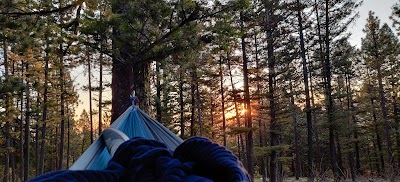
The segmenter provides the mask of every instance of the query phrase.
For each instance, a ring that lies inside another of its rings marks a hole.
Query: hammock
[[[178,137],[173,133],[161,124],[153,119],[141,110],[135,106],[130,106],[121,116],[114,121],[110,127],[103,132],[101,136],[92,143],[88,148],[74,163],[69,169],[72,170],[101,170],[106,168],[109,160],[111,159],[113,154],[120,144],[134,137],[140,137],[158,141],[165,144],[170,150],[174,151],[176,147],[180,145],[183,141],[182,139]]]
[[[46,173],[31,180],[32,182],[57,181],[85,181],[90,182],[97,181],[101,182],[116,181],[201,181],[207,182],[216,181],[230,181],[245,182],[250,181],[248,174],[236,157],[229,151],[225,148],[203,137],[193,137],[185,141],[185,142],[165,127],[150,117],[140,109],[133,105],[128,108],[108,129],[104,130],[100,137],[96,140],[89,147],[68,170],[63,170]]]

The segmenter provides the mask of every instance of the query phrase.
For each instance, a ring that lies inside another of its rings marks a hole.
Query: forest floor
[[[381,178],[371,178],[363,177],[359,177],[355,180],[358,182],[388,182],[388,181]],[[293,177],[288,177],[284,179],[284,182],[307,182],[307,178],[301,178],[298,180],[297,180]],[[317,182],[332,182],[335,180],[331,179],[326,179],[322,180],[314,180]],[[256,182],[262,182],[262,180],[261,178],[257,178],[253,181]],[[351,182],[351,179],[347,179],[343,182]],[[268,179],[267,180],[268,182]]]

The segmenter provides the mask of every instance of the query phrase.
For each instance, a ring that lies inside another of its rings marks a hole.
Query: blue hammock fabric
[[[134,106],[130,106],[121,116],[116,119],[110,127],[111,128],[118,130],[125,134],[128,138],[139,137],[158,141],[165,144],[169,150],[173,150],[184,141],[172,132],[138,108]],[[99,138],[95,140],[69,169],[72,170],[101,170],[106,168],[109,161],[112,157],[106,145],[107,138],[102,134]]]
[[[199,137],[193,137],[184,142],[172,132],[168,129],[135,106],[136,97],[131,97],[132,105],[119,117],[114,121],[112,125],[99,136],[68,170],[64,170],[47,173],[31,180],[32,181],[86,181],[90,182],[99,181],[251,181],[242,165],[234,155],[224,147],[218,145],[205,138]]]
[[[212,142],[206,138],[198,137],[194,137],[187,140],[177,147],[175,151],[170,150],[165,144],[154,140],[150,140],[138,137],[134,137],[120,145],[112,158],[108,163],[108,166],[103,170],[66,170],[51,172],[38,177],[32,180],[32,182],[43,181],[85,181],[89,182],[98,181],[175,181],[230,181],[234,182],[245,181],[250,181],[248,174],[236,157],[224,147]]]

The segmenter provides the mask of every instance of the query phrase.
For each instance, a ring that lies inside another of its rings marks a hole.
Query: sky
[[[359,48],[361,47],[361,38],[365,36],[363,31],[362,31],[366,23],[368,16],[369,11],[373,11],[377,17],[381,20],[381,24],[386,23],[391,27],[393,22],[389,18],[392,12],[392,7],[395,3],[400,1],[400,0],[364,0],[363,4],[359,7],[358,11],[360,16],[355,22],[349,29],[348,31],[352,33],[349,41],[353,45]],[[72,71],[73,77],[75,80],[75,84],[78,91],[80,101],[78,106],[76,109],[76,118],[80,115],[84,108],[87,112],[89,109],[89,103],[88,92],[81,89],[83,85],[87,85],[88,81],[87,74],[84,74],[84,67],[79,67]],[[107,93],[104,94],[104,99],[111,100],[111,94],[110,90],[107,90]],[[109,74],[111,73],[107,73],[106,80],[110,82],[111,80]],[[94,100],[92,103],[94,109],[98,109]],[[92,95],[97,98],[97,92],[92,92]],[[98,75],[97,70],[92,74]]]
[[[359,49],[361,46],[361,38],[365,36],[363,31],[362,31],[366,23],[366,20],[368,17],[369,10],[370,11],[374,12],[376,17],[377,16],[380,20],[381,24],[386,23],[391,27],[392,27],[392,22],[389,18],[392,12],[392,9],[391,9],[393,5],[400,1],[400,0],[364,0],[363,4],[362,5],[359,9],[359,14],[361,16],[357,19],[355,23],[349,30],[352,34],[350,41],[351,44],[358,47]]]

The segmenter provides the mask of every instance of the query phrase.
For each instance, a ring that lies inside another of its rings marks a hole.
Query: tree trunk
[[[118,40],[121,34],[118,27],[113,27],[113,36],[115,37],[112,48],[114,53],[115,53],[112,60],[112,83],[111,87],[112,91],[112,111],[111,122],[118,118],[131,104],[129,96],[134,89],[136,94],[136,95],[140,102],[140,107],[144,112],[149,113],[150,109],[149,104],[149,99],[148,94],[150,90],[149,74],[150,66],[150,62],[145,62],[132,60],[129,55],[132,51],[129,45],[124,44],[120,46]],[[112,7],[112,12],[119,14],[124,13],[129,5],[128,5],[121,1],[119,1],[116,5]]]
[[[184,107],[183,88],[184,84],[183,77],[183,71],[182,64],[179,70],[179,96],[180,114],[180,124],[181,138],[185,138],[185,130],[184,113]]]
[[[37,93],[36,108],[36,121],[37,121],[35,125],[36,126],[35,131],[35,176],[37,176],[39,175],[39,171],[40,165],[39,167],[40,151],[39,135],[40,129],[40,123],[39,125],[40,119],[40,109],[39,111],[40,105],[40,92]]]
[[[279,137],[277,131],[279,127],[278,126],[276,115],[276,105],[274,96],[275,90],[275,83],[274,85],[275,77],[275,67],[274,48],[274,44],[273,29],[274,29],[272,17],[273,16],[270,12],[269,8],[270,8],[266,1],[264,1],[265,12],[266,16],[266,21],[265,26],[267,42],[267,51],[268,73],[268,96],[270,111],[269,110],[270,120],[270,146],[273,147],[279,145]],[[277,160],[278,156],[278,152],[272,149],[270,157],[270,182],[278,182],[278,162]]]
[[[378,152],[379,152],[380,158],[381,160],[379,161],[383,162],[382,158],[383,160],[382,152],[377,151],[375,142],[373,140],[372,144],[373,142],[374,153],[374,157],[376,161],[375,162],[375,166],[377,170],[377,176],[382,176],[378,160]],[[378,139],[377,140],[378,142]],[[378,145],[379,147],[379,144]]]
[[[70,129],[71,125],[70,121],[70,117],[68,104],[65,105],[67,105],[66,109],[67,109],[66,113],[67,111],[67,160],[66,158],[67,162],[66,160],[67,164],[66,162],[67,167],[70,167],[69,163],[70,159]]]
[[[340,180],[339,166],[338,166],[336,153],[334,129],[333,106],[333,100],[331,92],[332,92],[331,82],[331,78],[330,47],[330,41],[329,18],[329,0],[325,0],[325,49],[324,74],[326,83],[325,84],[325,95],[327,99],[327,109],[329,128],[329,138],[330,154],[330,158],[333,172],[335,180],[336,181]]]
[[[295,159],[295,163],[294,167],[295,171],[295,176],[296,180],[299,180],[300,174],[300,153],[298,145],[298,115],[296,111],[295,98],[294,100],[293,89],[292,81],[290,79],[290,105],[293,119],[294,131],[294,141]],[[309,181],[312,181],[314,179],[309,179]],[[308,172],[311,172],[312,174],[312,170]],[[309,176],[313,176],[311,175],[309,174]]]
[[[163,81],[161,86],[162,96],[160,96],[160,102],[162,103],[161,108],[161,118],[162,122],[167,124],[171,122],[169,111],[168,105],[170,101],[170,86],[166,83],[168,83],[168,75],[167,68],[164,62],[161,62],[160,67],[163,70],[161,80]],[[197,85],[197,82],[196,83]]]
[[[24,181],[24,159],[24,154],[23,139],[24,139],[23,135],[23,131],[24,125],[23,127],[24,113],[24,92],[22,91],[20,91],[20,113],[19,126],[19,142],[20,146],[19,150],[20,162],[20,173],[19,175],[20,179]],[[19,76],[23,77],[24,73],[24,67],[25,63],[22,59],[21,66],[21,75]]]
[[[8,182],[9,178],[9,168],[11,152],[9,149],[11,146],[11,140],[9,135],[10,133],[10,125],[8,121],[7,121],[5,126],[6,136],[6,148],[7,150],[5,154],[5,160],[4,171],[3,182]],[[13,169],[12,172],[14,171]]]
[[[339,172],[341,179],[345,179],[346,177],[344,171],[342,154],[340,138],[339,133],[339,131],[335,131],[335,138],[337,153],[337,160],[339,168]],[[337,77],[337,81],[338,89],[337,87],[338,92],[336,97],[338,98],[340,105],[339,103],[340,108],[339,106],[340,110],[342,105],[343,105],[342,96],[341,90],[342,90],[340,82],[342,78],[341,77]]]
[[[90,127],[90,143],[93,143],[94,138],[93,135],[93,123],[92,100],[92,95],[91,78],[91,60],[88,47],[87,46],[86,54],[88,70],[88,82],[89,100],[89,109]]]
[[[68,48],[68,46],[64,52],[63,45],[64,41],[59,44],[59,62],[59,69],[60,93],[60,115],[61,119],[60,126],[60,141],[58,157],[58,162],[56,159],[56,168],[59,170],[63,169],[64,152],[65,144],[65,91],[64,71],[65,67],[64,62],[64,57]],[[60,20],[62,23],[63,19],[63,14],[60,13]],[[62,6],[64,1],[60,0],[58,5]],[[57,139],[55,142],[56,146],[58,146],[57,143]],[[63,29],[60,30],[63,31]]]
[[[65,94],[64,71],[64,63],[63,56],[64,55],[60,54],[60,66],[59,70],[60,70],[59,76],[60,82],[60,88],[61,92],[60,97],[60,115],[61,119],[60,128],[60,138],[59,155],[58,168],[59,170],[63,169],[64,152],[65,128],[65,108],[64,104],[65,100]],[[62,44],[60,44],[60,52],[62,52],[63,51],[62,46]]]
[[[29,71],[29,63],[27,62],[25,66],[26,66],[26,75],[25,73],[26,79],[26,90],[25,88],[26,99],[25,108],[26,106],[25,115],[25,125],[24,148],[24,172],[23,181],[27,181],[29,177],[29,154],[30,134],[30,114],[31,116],[30,109],[30,96],[29,79],[30,75],[28,71]]]
[[[261,88],[260,80],[261,80],[260,76],[260,72],[259,55],[257,37],[257,33],[255,30],[254,35],[254,41],[255,53],[256,69],[257,89],[256,93],[256,97],[258,97],[259,102],[259,111],[261,111],[261,109],[260,109],[263,105],[263,102],[262,97],[260,92]],[[265,125],[265,123],[263,123],[261,117],[258,119],[259,135],[259,145],[260,147],[264,147],[265,142],[263,138],[264,138],[264,134],[266,131],[267,130],[263,130]],[[262,181],[265,182],[266,182],[267,178],[265,167],[265,157],[263,156],[261,156],[260,167],[260,172],[262,177]],[[232,75],[231,78],[232,85],[233,87]],[[235,107],[237,107],[236,104],[235,102]]]
[[[16,180],[16,163],[15,165],[16,161],[15,163],[16,159],[15,152],[12,152],[11,157],[11,176],[12,174],[11,178],[13,182],[17,181]],[[11,142],[14,143],[14,141],[12,138]],[[14,147],[12,143],[10,146],[13,147]]]
[[[392,92],[393,108],[393,112],[395,124],[394,123],[396,134],[396,146],[398,151],[400,151],[400,137],[399,128],[400,120],[398,116],[399,113],[397,103],[397,94],[394,90],[395,84],[396,83],[392,82],[393,94]],[[400,169],[400,157],[399,153],[397,159],[398,165],[398,169]]]
[[[160,64],[158,61],[156,64],[156,96],[155,100],[156,108],[156,119],[158,122],[162,122],[161,120],[162,116],[161,99],[161,88],[162,90],[161,83],[161,77],[160,68]]]
[[[338,132],[335,132],[335,138],[337,153],[337,160],[339,172],[340,177],[344,179],[345,177],[342,157],[341,146],[340,140]]]
[[[85,140],[86,142],[85,137],[86,139],[85,135],[85,131],[83,129],[82,136],[83,134],[82,140],[81,153],[84,153],[85,149],[84,151],[85,147]]]
[[[211,140],[215,140],[215,133],[213,129],[212,128],[214,128],[214,98],[212,97],[210,97],[210,110],[211,124]],[[240,159],[240,153],[238,150],[239,154],[239,161]]]
[[[240,115],[239,111],[238,102],[238,92],[234,86],[233,78],[231,69],[230,58],[229,53],[227,53],[227,57],[228,63],[227,61],[229,73],[230,79],[233,95],[235,111],[235,115],[237,123],[237,127],[241,127]],[[247,159],[244,144],[243,138],[243,134],[239,132],[238,137],[238,149],[239,159],[243,162],[244,166],[247,166]]]
[[[346,94],[347,106],[348,118],[349,116],[348,124],[348,128],[352,129],[352,132],[351,131],[348,135],[348,139],[351,140],[351,133],[354,133],[354,132],[352,123],[356,123],[354,121],[354,116],[352,112],[352,107],[350,92],[350,80],[348,75],[346,74],[345,73],[346,87]],[[353,151],[349,151],[348,154],[348,160],[351,173],[352,182],[353,181],[355,181],[356,175],[356,171],[354,168],[354,162]],[[355,126],[353,127],[355,128],[357,127]],[[357,147],[356,150],[358,150]],[[358,151],[355,152],[358,153]]]
[[[124,64],[113,58],[112,77],[112,122],[118,118],[130,105],[129,95],[131,94],[131,82],[130,78],[132,77],[132,68],[129,64]]]
[[[10,156],[11,152],[9,149],[10,145],[11,147],[10,131],[9,112],[10,102],[9,98],[9,94],[7,93],[5,96],[5,113],[7,120],[6,119],[5,130],[5,141],[6,139],[5,146],[6,150],[5,157],[4,174],[3,178],[3,182],[8,182],[9,178],[9,172]],[[8,50],[6,41],[4,38],[3,43],[3,49],[4,53],[3,54],[4,66],[5,72],[4,72],[6,81],[8,78],[8,63],[7,50]]]
[[[241,37],[241,44],[243,63],[244,94],[245,111],[246,115],[246,121],[245,119],[248,128],[252,128],[252,123],[251,106],[249,88],[248,68],[247,67],[248,61],[246,47],[246,33],[244,33],[244,21],[243,12],[240,12],[240,22],[241,30],[243,33]],[[253,131],[249,130],[247,134],[246,147],[247,145],[246,151],[247,149],[247,169],[252,181],[254,178],[254,152],[253,135]]]
[[[222,118],[222,122],[223,128],[222,126],[223,139],[223,143],[225,147],[226,145],[226,126],[225,109],[225,99],[224,95],[223,78],[222,63],[222,59],[220,56],[219,65],[220,82],[220,86],[221,102]]]
[[[100,45],[100,49],[99,66],[99,95],[98,108],[99,112],[98,119],[99,124],[98,127],[98,132],[99,136],[101,135],[102,131],[102,103],[103,85],[103,41],[101,41]]]
[[[50,143],[50,146],[54,146],[53,152],[51,153],[54,157],[53,158],[51,167],[51,171],[57,170],[59,167],[58,162],[59,162],[58,158],[59,160],[59,153],[57,151],[59,150],[58,146],[59,146],[57,137],[53,137],[52,143]],[[55,127],[55,135],[53,136],[57,136],[59,135],[59,131],[58,127]]]
[[[369,82],[368,91],[370,94],[370,101],[372,109],[373,120],[375,133],[376,135],[377,142],[380,158],[381,165],[382,167],[382,171],[385,171],[384,159],[383,158],[382,145],[380,135],[379,136],[378,124],[375,107],[374,101],[374,97],[373,93],[372,84],[370,83]],[[378,175],[382,175],[379,166],[379,162],[377,168]]]
[[[191,136],[195,136],[196,135],[195,132],[195,86],[194,73],[196,68],[193,65],[192,67],[192,71],[191,75],[192,73],[191,86],[191,123],[190,128]]]
[[[44,170],[44,166],[45,148],[46,148],[45,144],[46,136],[46,130],[47,110],[47,96],[48,90],[49,64],[49,58],[48,53],[46,50],[44,59],[45,59],[44,81],[43,103],[42,117],[41,140],[41,147],[40,158],[40,162],[39,167],[40,165],[40,170],[39,174],[43,174]],[[45,50],[49,48],[48,38],[47,37],[45,38],[46,42]]]
[[[356,118],[353,112],[355,111],[355,110],[352,99],[351,88],[351,81],[349,77],[349,75],[347,75],[347,79],[348,81],[346,90],[347,90],[348,103],[350,103],[349,107],[351,114],[351,120],[352,120],[354,124],[353,135],[355,141],[354,143],[356,158],[356,164],[355,175],[358,175],[363,172],[361,172],[360,153],[358,137],[358,126]]]
[[[149,103],[148,99],[149,87],[149,82],[148,77],[150,65],[149,63],[137,63],[134,68],[130,64],[126,64],[122,63],[115,59],[114,59],[112,71],[112,121],[118,118],[131,104],[129,96],[134,89],[136,94],[136,95],[140,102],[140,107],[144,112],[149,113]]]
[[[372,164],[371,159],[371,154],[369,144],[368,142],[366,146],[367,148],[367,160],[369,168],[370,174],[371,175],[373,175],[373,170],[372,166],[371,162]]]
[[[306,106],[305,111],[306,109],[307,128],[308,150],[308,156],[307,154],[308,164],[308,181],[310,182],[314,181],[313,166],[313,148],[312,127],[312,118],[309,89],[308,82],[308,73],[306,55],[303,32],[302,15],[300,7],[301,6],[300,1],[301,0],[297,0],[297,8],[299,28],[300,42],[301,54],[303,73],[303,79],[305,91],[306,99]],[[297,174],[297,170],[299,170],[299,165],[297,161],[298,159],[296,161],[296,179],[298,179],[299,174]],[[296,156],[298,155],[296,152]]]
[[[384,129],[386,138],[387,148],[387,154],[390,171],[389,172],[389,177],[390,181],[394,181],[394,173],[393,164],[392,147],[390,133],[390,127],[389,122],[387,117],[386,100],[383,86],[382,79],[382,72],[380,66],[378,66],[377,71],[378,83],[379,87],[380,103],[381,108],[382,112],[382,118],[384,125]]]
[[[323,58],[325,53],[323,51],[323,44],[321,32],[321,27],[319,14],[317,0],[314,0],[314,7],[316,15],[317,23],[317,33],[319,48],[318,46],[319,52],[319,60],[322,64],[324,61],[324,59]],[[319,134],[318,129],[319,128],[315,128],[315,133],[317,152],[316,150],[317,159],[320,160],[321,166],[321,168],[319,172],[320,174],[325,171],[325,168],[323,164],[322,166],[322,160],[320,152]],[[313,89],[311,77],[311,71],[310,74],[310,84],[311,92],[313,92]],[[315,108],[314,95],[313,93],[311,94],[312,98],[312,103],[315,110]],[[316,114],[313,115],[313,120],[316,121]]]
[[[197,76],[197,72],[195,72],[196,84],[196,91],[197,107],[197,112],[198,116],[197,114],[199,124],[200,136],[203,136],[203,123],[201,115],[201,102],[199,86],[199,78]]]
[[[383,80],[382,69],[381,71],[382,64],[377,64],[379,65],[376,65],[378,84],[380,101],[380,105],[382,114],[382,121],[383,121],[386,140],[387,146],[387,154],[389,165],[390,170],[389,173],[389,177],[390,181],[394,181],[394,171],[393,167],[392,150],[390,134],[390,127],[387,116],[386,100],[383,85],[382,78]],[[377,44],[378,44],[376,35],[373,32],[372,37],[373,41],[373,45],[376,51],[375,52],[375,57],[376,61],[380,61],[380,56],[378,52],[378,48]]]
[[[310,82],[310,86],[311,102],[314,112],[312,112],[312,121],[314,124],[314,128],[313,133],[315,134],[316,152],[316,162],[319,162],[316,164],[320,164],[320,166],[316,168],[317,172],[317,175],[320,175],[324,170],[325,172],[325,167],[322,163],[321,154],[320,155],[321,150],[319,136],[319,131],[317,125],[317,113],[315,112],[316,106],[314,96],[314,92],[312,78],[312,73],[313,72],[309,71]]]

